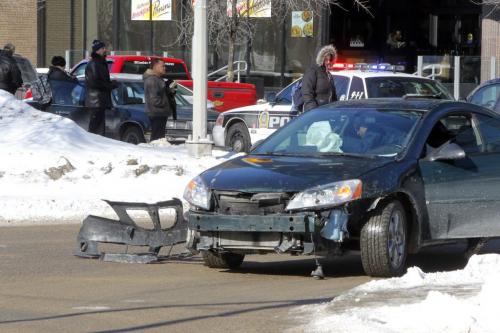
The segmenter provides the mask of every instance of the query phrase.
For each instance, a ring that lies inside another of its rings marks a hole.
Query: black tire
[[[407,234],[406,213],[404,208],[399,201],[395,200],[389,202],[374,213],[363,227],[361,231],[360,246],[362,263],[365,273],[370,276],[387,277],[400,276],[405,272],[408,247],[407,242]]]
[[[244,123],[239,122],[230,126],[227,132],[226,141],[226,146],[230,147],[233,151],[238,153],[241,152],[249,152],[251,145],[251,141],[249,133],[247,128]]]
[[[131,126],[126,128],[122,135],[121,140],[128,143],[135,144],[145,143],[146,141],[142,132],[138,127],[134,126]]]
[[[241,254],[231,253],[226,252],[222,253],[218,253],[211,251],[201,251],[201,252],[205,265],[211,268],[234,269],[240,267],[243,262],[245,255]]]

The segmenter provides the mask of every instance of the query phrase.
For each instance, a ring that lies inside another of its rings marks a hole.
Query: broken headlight
[[[210,192],[205,184],[201,178],[198,176],[191,180],[188,184],[184,192],[184,199],[190,204],[197,207],[207,210],[209,210],[211,205],[211,196]]]
[[[356,178],[352,180],[349,180],[332,183],[308,189],[295,195],[289,203],[286,209],[290,210],[315,209],[328,208],[361,198],[362,188],[362,182]]]

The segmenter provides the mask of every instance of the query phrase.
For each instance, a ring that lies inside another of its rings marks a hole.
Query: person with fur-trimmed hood
[[[333,45],[328,45],[321,48],[317,55],[315,63],[306,71],[304,75],[301,89],[304,103],[303,110],[305,112],[322,105],[337,101],[337,96],[332,76],[329,71],[328,68],[335,63],[337,56],[337,51]]]

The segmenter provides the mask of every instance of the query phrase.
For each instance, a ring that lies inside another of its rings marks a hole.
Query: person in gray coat
[[[322,105],[337,101],[337,96],[332,76],[329,71],[328,68],[335,63],[337,56],[337,51],[333,45],[328,45],[321,48],[317,55],[315,63],[308,69],[304,75],[301,89],[304,103],[303,110],[305,112]]]
[[[175,120],[175,106],[172,105],[172,101],[174,93],[164,79],[166,73],[165,70],[165,64],[163,60],[159,58],[153,58],[151,61],[150,68],[143,75],[144,82],[145,102],[146,106],[145,110],[150,120],[152,131],[150,141],[160,139],[165,137],[165,130],[168,117],[173,116]]]

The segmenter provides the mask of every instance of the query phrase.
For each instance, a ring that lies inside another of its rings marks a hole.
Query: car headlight
[[[356,178],[352,180],[349,180],[332,183],[308,189],[295,195],[289,203],[286,209],[289,210],[297,210],[314,208],[316,209],[325,208],[338,205],[361,198],[362,188],[362,182]]]
[[[222,126],[224,121],[224,116],[223,114],[219,114],[216,120],[215,125],[217,125]]]
[[[207,187],[201,178],[198,176],[191,180],[188,184],[185,190],[183,195],[184,199],[192,205],[204,209],[209,210],[211,205],[211,194]]]

